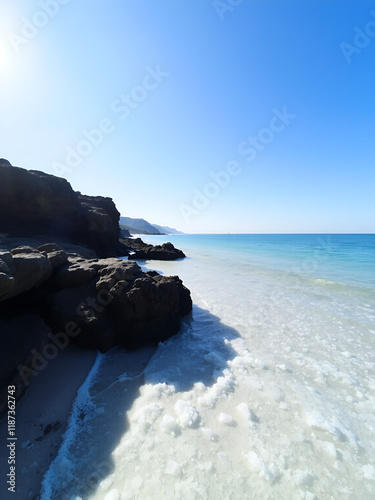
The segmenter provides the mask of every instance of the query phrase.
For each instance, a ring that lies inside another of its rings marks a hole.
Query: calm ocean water
[[[209,235],[149,236],[144,239],[155,244],[159,242],[169,241],[197,255],[203,255],[207,252],[211,252],[215,255],[224,259],[231,253],[234,258],[239,259],[241,263],[258,266],[266,270],[273,270],[304,275],[342,283],[351,284],[375,288],[375,234],[336,234],[332,235],[298,234],[276,234],[272,235],[253,234]]]
[[[197,499],[320,499],[374,499],[375,493],[375,235],[335,235],[188,235],[143,237],[154,244],[169,240],[186,253],[187,259],[174,262],[139,262],[143,267],[171,275],[178,274],[192,293],[194,308],[192,317],[185,320],[181,333],[153,350],[141,350],[135,355],[116,350],[100,357],[75,407],[84,408],[89,417],[83,422],[73,414],[64,447],[45,477],[43,499],[65,492],[61,498],[118,500]]]

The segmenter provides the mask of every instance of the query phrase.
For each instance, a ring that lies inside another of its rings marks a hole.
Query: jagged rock
[[[73,322],[80,332],[74,339],[80,346],[105,351],[117,345],[123,346],[130,349],[162,341],[179,331],[182,316],[191,312],[192,305],[190,294],[177,276],[167,277],[161,276],[155,271],[143,272],[137,263],[127,260],[113,258],[101,259],[86,259],[76,254],[69,255],[68,260],[53,271],[49,256],[61,252],[60,248],[55,244],[45,244],[36,249],[29,246],[18,247],[9,252],[0,252],[0,299],[3,311],[7,310],[8,299],[14,297],[10,310],[14,312],[27,306],[47,319],[56,331],[63,331],[67,322]],[[22,293],[35,289],[30,296]],[[18,294],[23,294],[21,298],[17,299]]]
[[[30,254],[37,253],[39,252],[35,249],[29,246],[25,246],[20,246],[11,250],[12,257],[13,256],[19,254]]]
[[[47,243],[37,247],[37,251],[38,250],[42,252],[46,252],[48,254],[55,252],[61,251],[60,247],[55,243]]]
[[[0,301],[4,298],[12,296],[12,292],[14,289],[15,285],[15,281],[13,276],[9,273],[5,273],[0,271]],[[0,269],[1,267],[1,260],[0,262]]]
[[[13,266],[13,261],[12,254],[7,251],[0,251],[0,301],[5,297],[10,297],[15,286],[15,280],[12,272]]]
[[[74,235],[77,241],[81,234],[85,236],[82,242],[92,248],[95,248],[101,256],[116,255],[118,247],[118,241],[120,232],[119,223],[120,214],[117,209],[112,199],[99,196],[88,196],[77,193],[81,208],[76,214]]]
[[[131,349],[149,344],[155,344],[168,338],[179,331],[182,316],[191,312],[192,304],[189,292],[178,277],[163,277],[154,272],[144,273],[136,263],[117,259],[102,259],[88,264],[96,267],[98,276],[81,285],[54,293],[49,295],[49,307],[57,328],[61,330],[67,321],[73,321],[80,330],[80,334],[74,339],[80,346],[105,351],[117,345]]]
[[[74,191],[69,183],[64,179],[38,171],[30,171],[17,167],[13,167],[7,160],[0,160],[0,232],[21,236],[52,235],[67,239],[73,242],[86,245],[96,250],[101,256],[116,255],[118,250],[119,224],[120,215],[113,202],[110,198],[86,196]]]
[[[0,300],[4,300],[18,295],[24,292],[37,287],[50,278],[52,271],[52,267],[47,257],[37,250],[30,247],[20,247],[8,252],[0,252]]]
[[[97,273],[96,269],[92,267],[90,263],[86,262],[78,262],[73,259],[66,264],[59,268],[54,278],[54,282],[59,289],[70,288],[82,285],[83,284],[95,277]]]
[[[6,271],[2,271],[2,267],[1,266],[7,266],[3,269],[9,270],[12,265],[13,261],[13,259],[11,251],[0,249],[0,267],[0,271],[4,272]]]
[[[129,259],[146,260],[152,259],[155,260],[174,260],[186,257],[184,253],[180,250],[175,248],[173,244],[168,242],[161,245],[153,245],[144,243],[140,238],[133,239],[129,238],[125,238],[127,239],[121,240],[127,248],[127,249],[132,251],[133,253],[129,254]]]
[[[56,244],[45,244],[36,248],[41,252],[45,252],[49,261],[50,261],[53,270],[54,270],[66,263],[68,259],[68,255],[65,251],[60,249]]]
[[[123,238],[127,238],[131,237],[131,235],[129,231],[122,225],[120,223],[120,237]]]
[[[182,282],[177,276],[167,277],[158,275],[153,277],[149,275],[135,280],[130,290],[121,293],[122,284],[118,283],[111,290],[112,301],[109,306],[118,319],[116,329],[123,345],[128,348],[135,348],[150,343],[156,343],[165,340],[180,330],[181,317],[191,312],[192,305],[189,291],[183,286]]]
[[[98,291],[102,289],[110,290],[116,283],[121,281],[124,287],[128,287],[130,282],[134,281],[138,277],[142,276],[144,274],[136,263],[127,261],[121,261],[121,265],[118,259],[113,259],[112,262],[99,261],[97,265],[99,270],[98,274],[100,277],[96,284],[96,288]]]

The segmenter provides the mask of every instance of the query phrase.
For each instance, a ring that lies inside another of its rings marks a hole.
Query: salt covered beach
[[[132,354],[116,349],[97,359],[95,370],[72,415],[65,440],[44,479],[41,498],[125,500],[136,499],[300,499],[372,499],[375,494],[374,336],[375,330],[375,284],[373,262],[375,238],[370,235],[267,235],[186,236],[168,237],[189,256],[182,262],[140,262],[143,266],[169,275],[178,274],[191,291],[194,304],[192,317],[185,319],[181,333],[154,349],[142,349]],[[162,237],[149,237],[153,243],[164,241]]]

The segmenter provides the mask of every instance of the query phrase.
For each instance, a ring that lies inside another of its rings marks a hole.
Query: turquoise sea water
[[[371,500],[375,495],[375,235],[325,235],[186,235],[141,237],[154,244],[170,241],[185,252],[188,258],[170,262],[154,261],[138,262],[143,268],[180,276],[191,292],[194,304],[192,315],[184,320],[180,334],[159,345],[155,351],[137,352],[138,359],[117,349],[101,357],[95,367],[96,372],[85,387],[86,403],[80,400],[90,418],[84,422],[71,420],[66,440],[75,446],[64,446],[46,476],[44,500],[63,489],[69,499],[112,500],[200,500],[293,499],[316,500]],[[96,484],[77,490],[76,476],[85,478],[97,463],[105,465],[106,473],[99,476]]]
[[[144,240],[154,244],[170,241],[174,244],[198,255],[202,255],[211,251],[224,258],[230,254],[241,263],[245,263],[267,269],[313,277],[335,282],[375,288],[375,234],[369,234],[272,234],[228,234],[190,235],[151,236],[145,236]]]

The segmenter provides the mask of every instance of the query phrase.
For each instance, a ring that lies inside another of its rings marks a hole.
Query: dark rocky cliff
[[[0,160],[0,231],[16,236],[35,236],[41,234],[48,236],[68,239],[75,243],[82,244],[94,249],[101,256],[109,256],[116,255],[118,248],[118,240],[120,231],[119,224],[120,215],[112,199],[99,196],[86,196],[74,191],[67,180],[38,171],[28,170],[13,166],[6,160]]]

